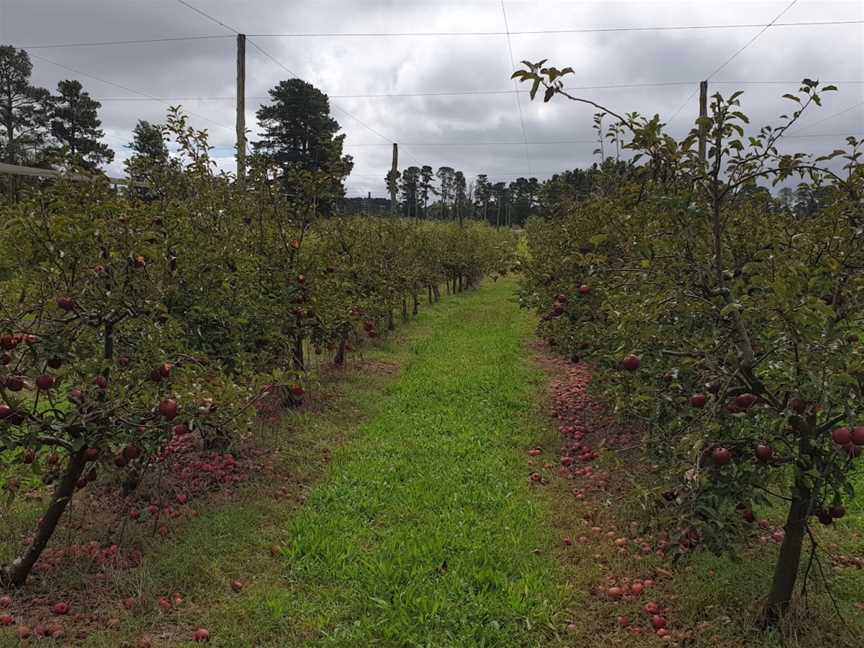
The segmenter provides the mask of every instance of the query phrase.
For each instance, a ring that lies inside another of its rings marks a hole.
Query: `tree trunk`
[[[86,465],[85,454],[86,448],[82,448],[70,456],[69,462],[63,475],[56,487],[53,496],[31,543],[22,556],[0,570],[0,585],[10,585],[16,587],[20,587],[24,585],[32,569],[54,533],[59,521],[74,493],[77,483],[80,479]]]
[[[346,336],[343,335],[340,339],[338,347],[336,354],[334,358],[334,365],[341,367],[345,365],[345,355],[347,339]]]
[[[292,354],[293,368],[300,371],[304,370],[303,336],[300,334],[296,334],[294,340]]]
[[[776,564],[765,615],[766,625],[774,625],[787,613],[793,594],[798,574],[806,526],[811,504],[811,491],[799,483],[792,500],[784,528],[785,534]]]
[[[433,295],[432,286],[430,285],[428,286],[427,287],[427,291],[428,303],[431,305],[433,302]]]
[[[433,286],[433,293],[435,302],[441,301],[440,300],[440,290],[437,284],[436,286]]]
[[[412,293],[413,305],[413,310],[412,312],[413,316],[417,316],[419,312],[419,297],[416,291]]]
[[[388,331],[393,331],[395,330],[395,326],[393,309],[391,308],[388,312]]]
[[[402,317],[403,321],[408,321],[409,318],[408,313],[407,295],[403,295],[402,302]]]

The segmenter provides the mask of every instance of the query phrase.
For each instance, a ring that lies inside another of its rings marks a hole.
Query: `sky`
[[[400,167],[425,164],[460,168],[469,179],[484,172],[494,181],[511,181],[519,176],[545,178],[560,170],[584,167],[596,161],[591,107],[557,98],[548,104],[533,101],[509,79],[516,62],[548,58],[552,65],[575,68],[566,83],[577,94],[621,112],[659,113],[675,137],[687,133],[698,112],[698,81],[709,77],[709,93],[743,90],[742,105],[754,125],[772,124],[791,107],[780,95],[795,91],[804,76],[838,84],[840,91],[826,96],[823,107],[803,117],[783,149],[828,153],[842,144],[846,135],[864,135],[864,1],[655,1],[343,0],[0,0],[0,43],[27,48],[34,61],[33,83],[54,90],[61,79],[77,78],[102,106],[100,113],[107,142],[118,154],[107,172],[121,176],[131,131],[139,118],[159,123],[170,105],[182,104],[196,128],[207,128],[220,168],[234,170],[235,30],[247,33],[246,124],[257,139],[256,109],[267,100],[267,90],[286,78],[297,75],[331,96],[331,111],[346,134],[345,152],[354,156],[355,167],[346,184],[348,196],[384,196],[392,142],[400,143]],[[860,21],[855,24],[784,26],[788,22]],[[144,43],[92,44],[142,39],[184,39]],[[662,28],[666,29],[607,31],[611,28]],[[711,29],[668,29],[712,25]]]

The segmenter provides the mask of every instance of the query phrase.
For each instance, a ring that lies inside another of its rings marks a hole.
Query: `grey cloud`
[[[233,138],[234,46],[231,33],[172,0],[131,1],[103,0],[0,0],[0,41],[18,45],[225,34],[227,38],[139,45],[31,50],[34,54],[158,97],[228,97],[225,101],[123,101],[112,98],[135,95],[85,77],[79,78],[96,99],[104,98],[101,114],[108,142],[119,153],[110,171],[122,172],[123,145],[138,118],[161,121],[170,102],[225,125],[221,127],[192,115],[193,125],[209,129],[220,166],[231,170]],[[410,146],[403,143],[521,142],[523,137],[513,94],[492,95],[333,99],[334,114],[347,134],[347,152],[355,157],[355,170],[348,182],[349,195],[384,195],[383,178],[390,164],[389,139],[402,141],[400,166],[422,163],[451,166],[505,181],[531,172],[539,177],[594,161],[593,143],[561,144],[562,140],[591,140],[592,108],[560,101],[544,104],[520,97],[527,139],[539,143],[525,146]],[[510,59],[504,35],[486,36],[305,38],[254,37],[254,41],[295,72],[331,95],[512,89]],[[759,29],[512,35],[514,60],[548,58],[558,66],[572,65],[576,71],[567,84],[584,86],[702,79],[757,34]],[[250,34],[311,32],[501,31],[504,24],[499,1],[366,1],[188,0],[225,23]],[[864,106],[807,129],[810,124],[864,100],[864,30],[861,25],[770,28],[715,77],[714,81],[796,80],[806,76],[834,81],[853,81],[802,122],[801,134],[863,134]],[[505,2],[511,31],[596,27],[768,23],[789,2],[509,2]],[[592,89],[581,93],[618,110],[670,117],[696,89],[690,85],[642,88]],[[790,106],[778,97],[798,86],[746,85],[743,103],[754,124],[770,123]],[[782,21],[864,19],[864,6],[860,2],[799,2]],[[288,73],[248,45],[247,50],[247,96],[261,97]],[[36,59],[35,82],[54,89],[58,80],[77,75]],[[831,151],[842,137],[790,139],[802,151]],[[695,96],[669,126],[675,135],[686,133],[696,113]],[[256,132],[254,114],[261,100],[247,100],[247,126]],[[712,84],[711,90],[729,93],[735,85]]]

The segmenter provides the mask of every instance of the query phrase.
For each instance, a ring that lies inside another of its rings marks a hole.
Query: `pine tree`
[[[26,51],[9,46],[0,46],[0,147],[2,147],[2,159],[9,164],[31,164],[38,163],[48,130],[48,107],[50,103],[50,94],[47,89],[35,87],[29,83],[33,65]]]
[[[109,163],[114,159],[114,152],[106,145],[98,140],[105,136],[97,113],[102,104],[92,99],[78,80],[65,80],[58,83],[58,95],[53,98],[51,113],[51,132],[57,143],[51,150],[56,156],[69,159],[73,164],[94,170],[101,165]]]

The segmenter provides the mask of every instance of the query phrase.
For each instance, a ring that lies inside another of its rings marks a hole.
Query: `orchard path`
[[[548,531],[550,511],[529,485],[524,451],[550,433],[540,405],[545,381],[525,350],[536,320],[513,303],[514,282],[488,282],[483,288],[447,299],[426,314],[422,335],[409,334],[406,364],[385,394],[377,415],[361,427],[354,439],[333,454],[332,470],[289,524],[280,568],[284,569],[284,585],[257,603],[284,619],[286,632],[302,645],[333,646],[515,647],[544,645],[564,602],[565,590],[552,547],[559,539]],[[284,635],[254,645],[289,646]]]

